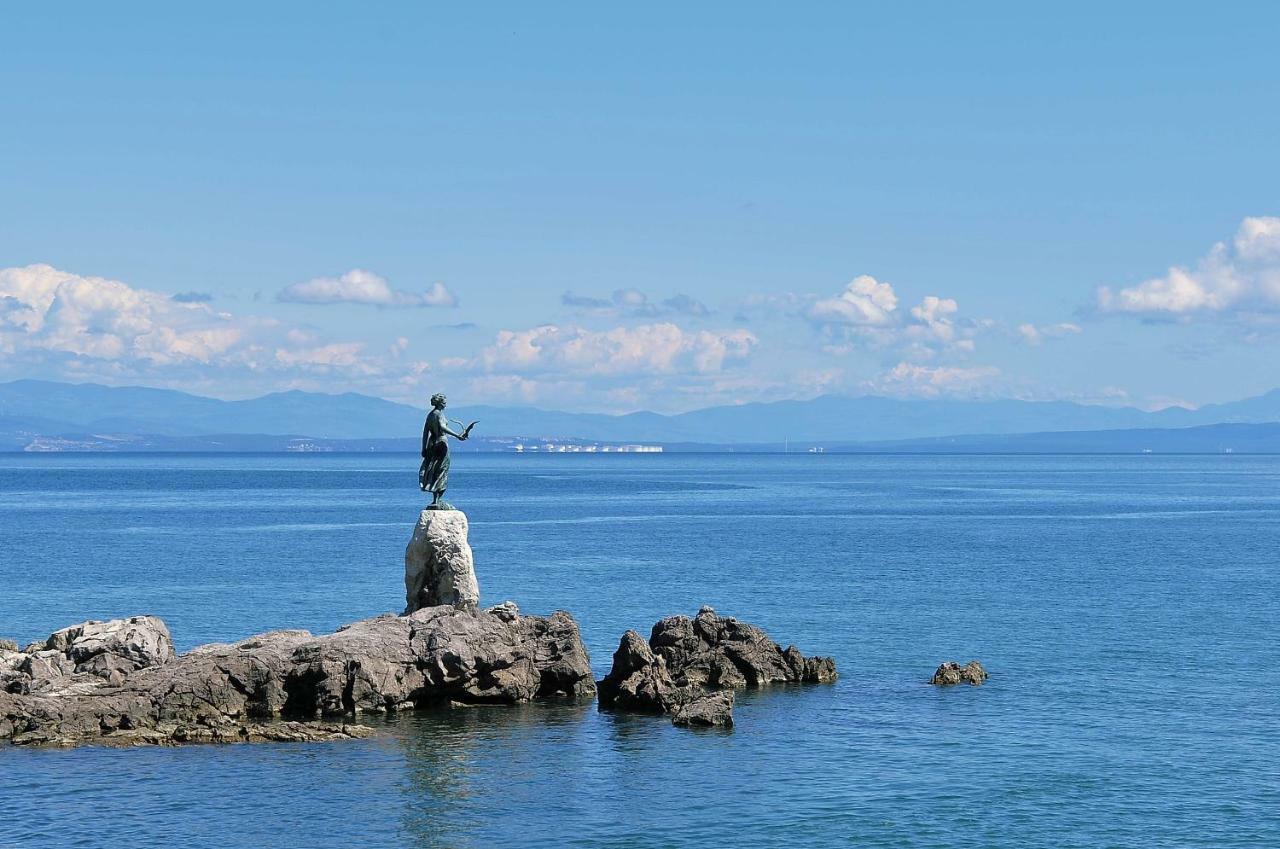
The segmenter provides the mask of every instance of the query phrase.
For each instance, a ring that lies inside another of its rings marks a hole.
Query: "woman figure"
[[[422,463],[420,467],[419,480],[421,489],[432,493],[433,499],[429,509],[451,509],[450,505],[441,500],[447,488],[450,463],[447,435],[465,441],[476,422],[471,423],[460,434],[449,427],[449,420],[443,413],[448,399],[442,394],[434,394],[431,399],[432,408],[425,421],[422,440]]]

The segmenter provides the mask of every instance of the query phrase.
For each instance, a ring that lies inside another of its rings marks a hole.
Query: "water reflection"
[[[522,820],[540,828],[557,813],[574,818],[588,815],[575,788],[589,750],[587,721],[594,713],[593,703],[441,708],[414,712],[385,721],[386,737],[401,749],[404,761],[402,830],[409,845],[424,847],[489,846],[492,839],[512,839],[520,836]]]

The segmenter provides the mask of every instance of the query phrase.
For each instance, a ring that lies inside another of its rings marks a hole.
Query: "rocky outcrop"
[[[692,620],[684,616],[667,617],[654,625],[649,642],[655,653],[662,656],[677,683],[716,688],[753,687],[792,682],[827,682],[836,680],[835,660],[828,657],[805,658],[794,645],[784,650],[759,628],[731,617],[719,617],[711,607],[703,607]]]
[[[231,644],[206,645],[175,658],[165,624],[153,616],[72,626],[21,652],[0,650],[0,741],[70,745],[89,742],[119,745],[270,740],[336,739],[369,734],[368,729],[345,722],[362,714],[391,712],[445,703],[515,703],[543,699],[583,699],[595,693],[588,658],[572,616],[560,611],[548,617],[522,616],[511,603],[486,611],[462,610],[449,606],[426,607],[406,617],[388,614],[350,624],[329,635],[314,636],[305,631],[276,631]]]
[[[672,712],[672,724],[682,727],[733,727],[734,692],[730,690],[704,694],[680,705]]]
[[[990,676],[978,661],[974,660],[963,666],[954,661],[948,661],[941,664],[928,682],[933,685],[948,686],[963,683],[974,685],[980,685]]]
[[[794,645],[783,649],[758,628],[730,617],[719,617],[711,607],[703,607],[695,617],[671,616],[656,623],[647,641],[635,631],[626,631],[613,658],[611,670],[599,684],[600,709],[671,714],[677,725],[732,725],[733,693],[723,693],[739,687],[761,687],[775,684],[829,682],[838,677],[832,657],[804,657]]]
[[[654,653],[649,643],[636,631],[628,630],[623,636],[615,653],[610,671],[598,684],[599,707],[603,710],[615,709],[630,712],[666,714],[678,706],[680,693],[662,658]]]
[[[406,614],[427,607],[448,605],[463,609],[475,608],[479,602],[479,588],[475,573],[473,555],[468,539],[468,520],[463,512],[455,509],[439,510],[426,509],[421,512],[405,554]]]
[[[0,646],[0,691],[27,694],[56,689],[77,675],[82,680],[99,679],[117,685],[129,674],[143,668],[163,665],[176,658],[169,632],[163,621],[154,616],[138,616],[109,622],[89,621],[54,632],[44,642],[34,643],[20,653],[11,640]]]

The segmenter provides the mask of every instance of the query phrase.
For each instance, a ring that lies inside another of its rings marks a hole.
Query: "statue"
[[[448,510],[455,508],[441,499],[447,487],[450,461],[447,437],[453,436],[464,442],[477,422],[473,421],[458,433],[449,427],[450,420],[443,412],[447,404],[447,398],[442,394],[434,394],[431,399],[432,410],[427,415],[423,431],[421,454],[423,458],[419,473],[419,483],[422,491],[430,491],[434,497],[427,509]]]

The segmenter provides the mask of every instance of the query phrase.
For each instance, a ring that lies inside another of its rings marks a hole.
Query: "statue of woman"
[[[441,500],[447,488],[450,463],[447,436],[453,436],[463,441],[467,439],[476,422],[469,424],[459,433],[449,427],[449,419],[443,412],[447,404],[447,398],[442,394],[434,394],[431,399],[432,410],[426,417],[422,440],[422,461],[419,474],[419,481],[422,491],[430,491],[434,497],[428,509],[452,509],[451,505]]]

